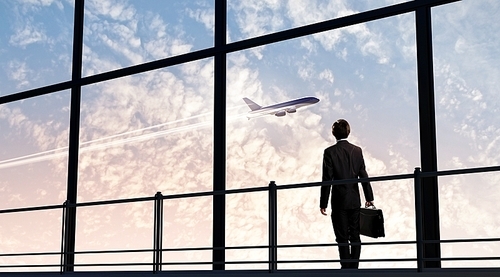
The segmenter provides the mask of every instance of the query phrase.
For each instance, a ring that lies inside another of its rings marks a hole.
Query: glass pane
[[[82,88],[81,143],[78,193],[80,201],[153,196],[158,190],[165,195],[180,193],[207,191],[212,189],[212,176],[213,60],[207,59],[178,66],[109,81]]]
[[[0,57],[1,62],[0,69],[0,96],[1,96],[69,80],[71,75],[72,46],[73,40],[73,5],[67,1],[0,1],[0,8]]]
[[[249,0],[245,1],[237,0],[228,0],[228,35],[229,41],[238,41],[280,31],[342,17],[383,7],[408,1],[403,0],[383,1],[366,0],[360,1],[354,1],[336,0],[332,1],[310,0],[291,0],[283,1],[261,0]],[[324,38],[326,42],[332,42],[337,41],[338,37],[325,38],[327,36],[317,35]]]
[[[228,188],[266,186],[272,179],[279,184],[317,181],[321,177],[321,166],[323,150],[336,141],[331,134],[331,124],[339,118],[345,118],[351,123],[351,141],[362,146],[369,173],[376,175],[413,172],[414,167],[419,164],[418,141],[418,114],[416,85],[414,32],[411,37],[406,27],[413,26],[413,15],[407,15],[334,31],[344,37],[345,42],[336,49],[325,49],[313,36],[270,45],[262,53],[262,60],[253,55],[253,49],[228,55],[228,122],[227,126],[228,156]],[[306,96],[318,97],[319,102],[283,116],[263,113],[258,117],[254,117],[242,98],[247,97],[263,107],[299,98]],[[388,38],[404,31],[396,45]],[[355,35],[358,29],[364,29],[363,34]],[[390,26],[406,26],[399,29]]]
[[[499,239],[499,230],[500,216],[494,211],[499,197],[498,186],[500,179],[500,173],[494,172],[492,173],[486,173],[454,176],[440,177],[439,182],[440,224],[441,236],[441,240],[468,239]],[[500,250],[500,242],[491,242],[478,242],[442,243],[442,257],[446,258],[481,257],[498,257]],[[480,260],[478,261],[451,261],[443,262],[443,267],[494,267],[498,265],[498,260]]]
[[[75,271],[88,271],[92,270],[103,271],[144,270],[152,270],[152,259],[154,215],[153,211],[154,201],[149,202],[142,202],[103,206],[81,207],[77,209],[77,218],[75,267]],[[113,251],[109,253],[80,253],[88,251]],[[136,252],[125,252],[132,250]]]
[[[94,0],[85,2],[84,54],[83,75],[86,76],[187,53],[213,46],[213,36],[214,12],[213,1],[203,0],[171,0],[167,1],[153,0],[102,1]]]
[[[78,208],[77,217],[76,253],[75,260],[76,264],[75,271],[151,271],[153,267],[154,217],[154,201]],[[189,250],[188,248],[210,248],[212,244],[212,197],[199,197],[195,198],[164,200],[163,205],[163,228],[162,247],[164,251],[162,257],[163,265],[161,270],[212,269],[211,264],[205,264],[211,262],[212,256],[211,250]],[[182,263],[195,263],[206,263],[202,265],[182,265]],[[92,253],[94,251],[102,253]]]
[[[226,196],[226,247],[235,247],[248,246],[253,247],[269,245],[268,216],[269,218],[268,207],[268,192],[253,192],[255,193],[233,194]],[[251,248],[249,249],[234,249],[226,250],[226,261],[235,263],[226,265],[226,269],[269,269],[268,261],[269,253],[268,248]]]
[[[500,9],[500,3],[489,1],[475,1],[465,0],[460,2],[439,7],[433,9],[433,37],[436,97],[436,111],[438,130],[439,165],[441,169],[447,169],[498,165],[500,160],[498,154],[500,147],[498,140],[500,133],[500,118],[495,114],[500,106],[497,82],[500,78],[500,38],[496,35],[500,29],[500,24],[496,18]]]
[[[0,106],[0,145],[5,146],[0,148],[0,186],[3,192],[0,196],[0,209],[62,204],[66,198],[68,135],[69,131],[69,93],[67,91],[6,104]]]
[[[164,200],[164,218],[163,247],[166,251],[163,252],[163,262],[168,263],[161,268],[164,270],[212,270],[212,253],[213,207],[212,197],[198,197],[192,198]],[[182,263],[205,263],[203,264],[192,264],[182,265]],[[201,248],[209,250],[194,250],[191,248]]]
[[[294,245],[336,243],[331,220],[331,211],[327,210],[328,216],[319,215],[319,188],[309,188],[278,191],[278,245]],[[383,211],[386,237],[375,239],[361,235],[362,242],[386,242],[415,241],[415,224],[413,183],[411,179],[403,181],[395,181],[371,183],[376,194],[376,203]],[[338,260],[339,256],[337,246],[323,246],[319,247],[295,247],[278,249],[278,260],[292,261]],[[394,245],[367,245],[362,247],[361,259],[416,259],[416,249],[414,244],[396,244]],[[328,269],[341,267],[338,262],[314,263],[285,263],[277,265],[279,269],[294,269],[301,268],[316,269],[321,268]],[[360,268],[407,268],[416,267],[416,262],[408,261],[400,261],[398,262],[360,262]]]
[[[438,145],[438,165],[441,170],[496,166],[500,165],[500,119],[497,114],[500,107],[497,84],[500,77],[500,44],[498,15],[500,11],[500,3],[496,1],[480,1],[465,0],[432,9],[434,62]],[[439,179],[441,236],[444,239],[498,237],[500,220],[493,208],[500,197],[498,186],[499,177],[497,172],[459,176],[443,177]],[[455,243],[443,245],[443,256],[465,257],[474,256],[500,256],[500,248],[498,243]],[[453,262],[443,263],[444,266],[482,266],[489,267],[498,265],[497,261],[478,261],[469,263]]]
[[[0,272],[5,272],[48,271],[55,272],[59,271],[61,258],[60,254],[62,241],[61,238],[62,228],[61,224],[62,210],[56,209],[54,210],[37,211],[18,213],[0,214],[0,219],[2,222],[2,227],[0,230],[0,235],[2,242],[2,247],[0,260],[2,266]],[[21,255],[14,255],[10,256],[10,254],[23,254]]]
[[[419,164],[418,108],[416,81],[415,22],[413,13],[372,22],[323,33],[323,38],[340,38],[333,48],[318,36],[309,36],[273,44],[262,48],[228,54],[227,93],[227,188],[266,187],[272,180],[279,185],[321,181],[323,150],[336,142],[330,131],[332,123],[341,117],[347,119],[352,126],[349,141],[362,147],[369,176],[411,173]],[[321,216],[318,207],[320,189],[316,188],[287,191],[279,194],[278,225],[283,227],[279,230],[278,239],[280,244],[308,243],[335,243],[330,218]],[[375,195],[375,204],[386,212],[390,235],[378,241],[414,240],[415,236],[413,181],[402,181],[372,184]],[[253,117],[243,98],[247,97],[260,106],[267,106],[309,96],[319,98],[319,102],[293,111],[277,110],[270,114],[262,112],[261,116]],[[375,253],[377,258],[392,257],[415,258],[414,247],[399,245],[391,247],[365,246],[362,258],[375,258],[369,255]],[[308,249],[281,250],[279,258],[318,259],[317,255],[311,255]],[[365,263],[363,267],[413,267],[416,263]],[[325,259],[336,259],[337,248],[325,249]],[[236,210],[227,209],[228,217],[239,215]],[[316,225],[322,225],[322,236],[317,236]],[[239,241],[251,241],[252,232]],[[315,268],[317,264],[307,264],[300,267]],[[250,202],[243,200],[242,206],[253,206]],[[293,230],[285,230],[290,224],[294,225]],[[280,265],[280,268],[293,267],[293,265]]]

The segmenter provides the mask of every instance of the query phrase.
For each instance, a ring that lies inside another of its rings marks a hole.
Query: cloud
[[[48,38],[46,34],[46,31],[39,26],[34,26],[30,21],[26,21],[24,26],[16,30],[14,35],[10,36],[9,43],[15,46],[25,47],[28,45],[36,43],[41,43],[46,42]]]
[[[330,69],[324,69],[319,75],[319,79],[322,80],[324,79],[331,83],[335,82],[334,81],[334,76]]]
[[[190,17],[203,24],[208,31],[212,34],[214,33],[215,17],[215,13],[214,9],[206,7],[203,7],[203,9],[198,9],[194,10],[192,9],[188,9],[188,14]]]
[[[129,21],[133,19],[136,13],[136,9],[127,1],[123,0],[105,0],[103,1],[96,0],[92,1],[88,1],[86,4],[86,8],[89,16],[97,16],[102,15],[118,21]]]
[[[149,30],[151,30],[154,35],[150,37],[145,41],[144,46],[145,50],[153,57],[156,59],[163,58],[174,55],[182,54],[191,51],[192,45],[187,43],[181,38],[183,34],[179,34],[171,33],[172,29],[167,27],[167,25],[162,18],[157,15],[155,15],[146,18],[145,24],[149,25]]]
[[[128,48],[123,47],[123,44],[119,42],[116,42],[108,37],[107,35],[101,35],[99,36],[101,40],[101,41],[114,51],[120,53],[125,57],[130,60],[131,64],[138,64],[143,62],[143,59],[141,55],[133,52]],[[136,47],[140,46],[140,39],[134,38],[128,40],[129,44],[132,44],[132,47]],[[123,32],[119,32],[122,33],[123,35]]]
[[[115,69],[126,66],[138,64],[148,61],[164,58],[189,52],[193,47],[193,43],[187,40],[195,40],[186,35],[185,27],[180,24],[173,26],[171,22],[166,23],[163,15],[154,11],[138,12],[134,6],[126,1],[94,1],[89,6],[86,16],[85,42],[84,55],[84,67],[86,72],[103,72],[105,68]]]
[[[326,51],[334,51],[345,59],[349,50],[344,47],[341,51],[337,50],[338,46],[347,40],[347,36],[354,36],[358,48],[362,54],[377,57],[379,63],[384,64],[390,60],[390,53],[386,50],[388,43],[383,40],[381,33],[374,28],[369,28],[370,23],[358,24],[353,26],[312,35],[312,36]],[[287,14],[291,21],[293,26],[301,26],[335,18],[347,16],[358,12],[348,6],[351,4],[337,1],[325,3],[321,2],[312,3],[309,1],[288,1]],[[307,49],[312,50],[311,44],[303,44]]]
[[[229,2],[228,7],[229,11],[234,11],[235,19],[238,27],[237,31],[241,33],[242,37],[237,39],[248,38],[263,35],[275,31],[284,27],[284,18],[279,12],[281,9],[283,4],[279,1],[275,0],[267,0],[263,1],[255,1]]]
[[[8,71],[7,69],[9,79],[10,79],[17,82],[17,89],[29,86],[30,84],[28,76],[31,76],[33,72],[32,71],[28,66],[26,62],[21,62],[13,60],[8,63]]]
[[[59,8],[61,4],[60,1],[56,0],[20,0],[17,2],[19,2],[25,5],[28,7],[34,8],[38,6],[49,6],[53,4],[57,5]]]
[[[298,76],[304,80],[309,80],[313,78],[313,76],[316,76],[316,72],[314,70],[314,64],[313,64],[309,62],[305,61],[303,62],[298,64],[298,68],[297,71]]]

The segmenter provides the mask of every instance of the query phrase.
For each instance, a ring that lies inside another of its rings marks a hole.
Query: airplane
[[[248,119],[252,118],[266,115],[270,114],[279,117],[285,116],[288,113],[295,113],[297,109],[306,106],[314,104],[320,101],[315,97],[305,97],[276,104],[262,107],[251,100],[245,97],[243,99],[248,106],[251,110],[247,114]]]

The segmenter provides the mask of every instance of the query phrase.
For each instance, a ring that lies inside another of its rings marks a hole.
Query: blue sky
[[[337,118],[346,118],[353,126],[350,141],[362,147],[370,176],[409,173],[420,165],[414,13],[398,16],[228,54],[227,59],[227,188],[266,186],[272,179],[279,184],[320,181],[323,149],[335,142],[329,128]],[[211,190],[212,184],[213,58],[82,87],[81,146],[78,190],[80,202],[154,195],[158,191],[168,194]],[[499,165],[500,157],[497,83],[500,76],[500,45],[498,15],[500,2],[492,0],[465,0],[432,9],[436,112],[438,141],[438,166],[440,170]],[[84,39],[83,75],[88,76],[213,46],[214,1],[107,1],[86,1]],[[0,187],[1,209],[63,203],[66,197],[66,172],[69,119],[69,90],[0,106]],[[0,5],[0,37],[0,96],[69,80],[71,76],[73,7],[72,1],[2,1]],[[230,1],[228,5],[228,43],[405,1],[295,1]],[[500,195],[498,173],[439,178],[442,238],[499,237],[500,216],[491,211]],[[150,248],[152,241],[152,203],[83,208],[78,212],[77,250],[98,250]],[[279,244],[335,242],[330,220],[318,212],[319,188],[279,192]],[[60,251],[60,211],[49,211],[3,216],[0,232],[0,252]],[[212,199],[202,198],[166,202],[165,247],[211,246]],[[227,245],[267,245],[267,195],[263,193],[227,196]],[[411,181],[373,183],[376,205],[385,211],[387,240],[414,240],[413,188]],[[280,118],[271,116],[247,120],[243,96],[265,105],[304,96],[315,96],[321,100],[318,104]],[[500,246],[496,243],[480,244],[442,245],[443,256],[485,255],[498,256]],[[363,248],[362,257],[392,258],[416,257],[413,246],[371,246]],[[279,259],[336,259],[336,248],[316,249],[289,249],[279,252]],[[78,256],[76,262],[150,262],[150,255]],[[252,260],[267,257],[267,250],[240,251],[228,251],[227,260]],[[211,260],[210,252],[165,254],[165,260]],[[41,261],[41,257],[31,258],[0,258],[2,265]],[[409,267],[414,263],[369,263],[365,267]],[[297,266],[335,268],[339,264],[314,264]],[[499,266],[496,261],[469,264]],[[57,264],[60,257],[54,256],[48,260]]]

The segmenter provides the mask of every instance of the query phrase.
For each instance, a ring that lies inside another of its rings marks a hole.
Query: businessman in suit
[[[331,217],[337,244],[346,244],[338,246],[342,269],[357,269],[360,262],[344,261],[351,259],[359,259],[361,250],[360,239],[360,210],[361,202],[358,182],[348,183],[350,184],[329,185],[321,186],[320,207],[320,213],[327,216],[326,209],[328,204],[328,200],[331,192],[331,200],[332,212]],[[347,139],[350,133],[350,127],[348,122],[343,119],[338,119],[332,126],[332,133],[338,142],[324,150],[322,181],[327,181],[347,179],[368,178],[367,174],[361,148],[348,142]],[[374,198],[372,188],[369,182],[363,182],[362,186],[366,202],[365,207],[372,206]]]

